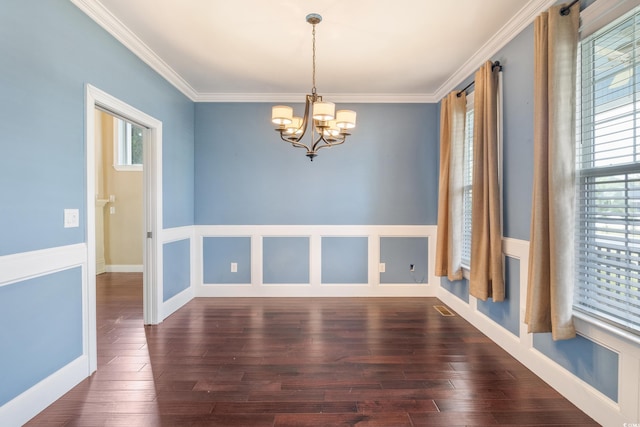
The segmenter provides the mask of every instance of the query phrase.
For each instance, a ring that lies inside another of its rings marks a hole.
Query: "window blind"
[[[474,124],[473,93],[467,99],[467,106],[465,132],[465,137],[463,151],[464,155],[463,164],[463,217],[462,224],[463,228],[462,239],[462,252],[461,259],[463,267],[468,269],[470,265],[471,247],[472,202],[472,187],[473,165],[473,140]]]
[[[640,8],[637,8],[581,41],[580,49],[578,104],[577,187],[576,287],[574,297],[574,308],[636,333],[640,333],[640,98],[640,68],[638,53],[640,38]]]

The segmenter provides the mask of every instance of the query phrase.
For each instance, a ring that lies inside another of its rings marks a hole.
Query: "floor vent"
[[[454,316],[456,315],[445,306],[441,305],[435,305],[437,306],[432,306],[443,316]]]

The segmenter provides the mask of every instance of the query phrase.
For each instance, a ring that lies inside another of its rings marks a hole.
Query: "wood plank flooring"
[[[592,425],[596,423],[460,317],[444,317],[432,307],[442,303],[434,298],[388,298],[195,299],[157,326],[142,327],[142,278],[140,274],[108,273],[97,277],[97,301],[99,370],[29,422],[27,426],[276,426],[380,426],[384,427],[526,425],[549,426]]]

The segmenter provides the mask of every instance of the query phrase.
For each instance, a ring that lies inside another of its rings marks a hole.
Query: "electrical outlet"
[[[415,266],[414,264],[410,264],[409,269],[410,272],[414,272],[415,270]]]
[[[231,262],[230,268],[232,273],[237,273],[238,269],[237,271],[238,266],[236,262]]]
[[[380,273],[384,273],[386,269],[386,267],[385,263],[380,263],[379,266],[379,271]]]
[[[74,228],[79,227],[79,210],[77,209],[64,209],[64,228]]]

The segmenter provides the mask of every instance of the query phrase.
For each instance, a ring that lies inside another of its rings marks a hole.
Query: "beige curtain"
[[[447,276],[449,280],[459,280],[463,278],[461,263],[462,244],[463,164],[463,149],[466,112],[466,95],[462,92],[459,97],[456,92],[452,92],[442,100],[441,107],[440,138],[440,169],[438,215],[438,230],[436,248],[436,257],[435,276]]]
[[[527,301],[525,320],[529,332],[552,332],[554,340],[574,338],[575,334],[572,318],[572,310],[574,275],[574,234],[575,212],[574,200],[575,154],[575,110],[576,64],[579,18],[579,3],[577,3],[565,17],[560,14],[561,5],[553,7],[535,19],[534,30],[535,67],[534,84],[534,170]]]
[[[472,191],[471,261],[470,270],[470,295],[483,300],[491,298],[495,301],[503,301],[505,296],[502,244],[501,206],[499,175],[498,112],[498,95],[499,69],[488,61],[477,71],[475,78],[473,168]]]

